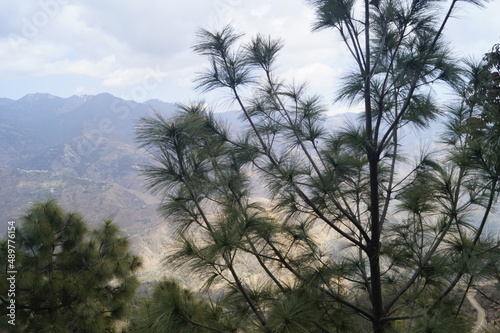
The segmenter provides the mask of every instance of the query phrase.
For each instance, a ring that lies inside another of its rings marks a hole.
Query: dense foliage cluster
[[[65,212],[54,200],[42,203],[34,204],[25,214],[16,231],[16,256],[15,260],[16,278],[15,304],[16,308],[14,325],[8,324],[7,310],[9,282],[5,277],[5,272],[12,270],[7,268],[8,246],[8,239],[3,239],[0,244],[0,254],[2,277],[0,284],[2,329],[11,332],[96,332],[115,332],[114,326],[117,320],[124,318],[126,308],[134,296],[138,281],[134,274],[141,266],[140,259],[129,252],[129,243],[126,237],[122,236],[117,226],[110,221],[106,221],[95,230],[90,230],[80,214]]]
[[[336,99],[363,110],[357,119],[344,126],[329,127],[325,121],[327,110],[319,96],[309,94],[305,84],[287,84],[276,71],[277,56],[284,45],[281,40],[259,35],[247,40],[229,25],[217,30],[200,29],[194,51],[208,60],[208,68],[195,79],[200,91],[226,90],[239,110],[244,126],[235,131],[224,125],[204,102],[180,105],[176,115],[168,119],[159,114],[141,119],[137,129],[137,141],[155,160],[142,168],[150,190],[163,198],[158,211],[173,225],[176,242],[165,262],[187,274],[184,285],[168,278],[156,284],[151,297],[140,301],[126,330],[130,332],[239,332],[319,332],[469,332],[473,322],[465,311],[467,294],[482,283],[500,283],[500,242],[494,221],[500,183],[500,45],[495,45],[480,62],[454,60],[442,34],[460,3],[482,6],[482,0],[449,1],[407,0],[308,0],[316,14],[313,30],[330,29],[338,32],[353,60],[353,68],[346,73]],[[91,231],[80,214],[66,212],[53,201],[32,205],[16,230],[16,325],[7,325],[9,279],[0,278],[1,328],[15,332],[115,332],[117,320],[123,319],[139,282],[134,274],[142,264],[129,250],[129,242],[110,220]],[[427,127],[438,122],[443,131],[428,150],[418,153],[408,148],[408,136],[419,136]],[[434,88],[437,83],[451,87],[457,96],[445,106]],[[9,239],[0,241],[0,269],[8,273]]]
[[[234,134],[223,125],[203,102],[180,106],[177,117],[168,120],[159,114],[142,120],[137,130],[139,143],[152,154],[156,162],[144,168],[151,190],[162,195],[161,213],[175,225],[178,242],[168,261],[204,279],[203,294],[197,301],[177,290],[175,298],[184,300],[174,309],[170,300],[164,312],[153,306],[148,317],[150,332],[167,332],[155,324],[168,315],[171,330],[190,327],[197,332],[467,332],[470,328],[462,310],[466,294],[476,283],[499,279],[499,242],[486,231],[500,187],[498,47],[489,52],[481,63],[459,66],[444,41],[442,32],[459,3],[421,0],[396,1],[310,0],[317,14],[313,29],[333,29],[341,36],[354,61],[354,69],[346,74],[337,98],[363,108],[358,121],[342,128],[325,128],[325,109],[319,96],[309,96],[304,84],[286,84],[275,71],[276,57],[283,45],[281,41],[259,35],[246,42],[230,25],[218,30],[200,30],[194,51],[208,59],[209,66],[196,80],[200,91],[227,90],[240,110],[247,129]],[[406,149],[404,137],[436,121],[443,122],[446,128],[435,142],[440,154],[431,151],[418,155]],[[457,99],[446,107],[437,101],[435,83],[445,83],[457,92]],[[209,319],[199,315],[199,311],[213,314]],[[257,199],[259,191],[269,200]]]

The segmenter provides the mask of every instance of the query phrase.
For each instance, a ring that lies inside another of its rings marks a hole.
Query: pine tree
[[[344,128],[327,129],[324,125],[325,109],[319,96],[308,95],[305,84],[286,84],[275,72],[276,57],[283,45],[282,41],[258,35],[245,44],[230,25],[218,30],[200,30],[194,51],[208,58],[210,67],[196,79],[200,91],[223,89],[230,93],[249,129],[244,133],[230,133],[203,102],[180,106],[179,114],[171,120],[158,115],[142,119],[137,131],[138,142],[152,153],[156,163],[143,168],[151,190],[164,198],[159,211],[177,227],[178,247],[169,260],[204,278],[207,297],[231,317],[241,332],[468,332],[468,325],[461,311],[467,290],[477,281],[498,276],[499,243],[485,232],[499,190],[500,152],[495,147],[497,121],[489,111],[498,99],[486,100],[484,80],[471,80],[450,54],[443,37],[444,28],[458,5],[458,1],[392,1],[310,0],[317,13],[314,29],[333,29],[339,33],[354,60],[355,69],[346,75],[337,99],[364,107],[359,121]],[[403,137],[411,131],[417,132],[437,120],[447,122],[447,129],[439,141],[440,154],[414,155],[405,149]],[[457,104],[447,109],[438,105],[434,84],[446,83],[459,93]],[[256,199],[251,178],[259,181],[270,201]],[[476,130],[470,127],[476,117],[485,124]],[[487,55],[494,60],[498,50]],[[409,169],[410,158],[418,159]],[[479,6],[480,1],[466,1]]]
[[[207,300],[197,296],[191,291],[182,287],[177,281],[165,279],[157,283],[154,288],[152,296],[146,300],[144,304],[139,308],[139,312],[133,317],[129,326],[127,332],[132,333],[141,333],[145,332],[156,333],[167,333],[171,332],[182,333],[232,332],[234,332],[235,325],[230,322],[223,310]]]
[[[117,226],[108,219],[95,230],[90,230],[80,214],[65,212],[54,200],[33,205],[22,218],[16,232],[15,240],[16,244],[16,315],[15,326],[7,324],[4,312],[9,301],[5,296],[8,288],[4,274],[8,270],[5,264],[7,256],[7,239],[1,242],[2,281],[0,285],[2,298],[2,327],[13,332],[114,332],[114,323],[125,315],[128,302],[133,298],[138,281],[134,274],[141,265],[141,260],[130,252],[128,239],[121,235]]]

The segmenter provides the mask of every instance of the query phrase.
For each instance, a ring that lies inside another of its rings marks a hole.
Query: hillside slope
[[[0,104],[0,177],[1,182],[0,201],[0,215],[4,221],[17,220],[31,203],[54,198],[66,209],[81,212],[92,225],[109,218],[114,220],[131,239],[135,250],[145,257],[147,264],[146,271],[156,266],[162,250],[159,240],[168,238],[168,229],[156,212],[159,200],[144,189],[144,180],[140,175],[139,166],[149,161],[146,153],[136,148],[133,129],[139,118],[156,110],[166,114],[174,112],[175,108],[172,104],[156,101],[137,103],[123,100],[108,94],[92,96],[75,96],[65,99],[46,94],[33,94],[17,100],[1,99]],[[6,227],[6,223],[1,223],[2,233]]]
[[[167,117],[175,112],[175,105],[155,100],[139,103],[124,100],[107,94],[76,96],[61,98],[46,94],[31,94],[18,100],[0,99],[0,203],[0,215],[4,222],[0,224],[0,230],[5,232],[8,220],[17,220],[31,203],[54,198],[66,209],[81,212],[91,224],[111,218],[129,235],[136,252],[146,259],[144,275],[150,278],[161,273],[157,265],[171,242],[169,226],[157,213],[159,198],[148,193],[144,187],[145,180],[140,174],[140,165],[151,163],[151,159],[145,151],[138,149],[134,139],[134,128],[140,118],[158,111]],[[400,168],[411,170],[420,151],[436,150],[436,138],[443,125],[438,122],[431,125],[422,136],[429,142],[417,141],[413,130],[401,134],[402,149],[406,152],[406,161],[399,164]],[[358,115],[351,113],[327,117],[324,126],[330,132],[355,122]],[[216,114],[235,133],[241,133],[242,124],[236,111]],[[267,196],[263,188],[253,194],[262,198]],[[498,225],[499,219],[494,217],[492,223]]]

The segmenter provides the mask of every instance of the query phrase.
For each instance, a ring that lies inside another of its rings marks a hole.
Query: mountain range
[[[0,203],[0,216],[6,223],[0,223],[3,232],[9,220],[17,221],[33,202],[55,199],[67,210],[81,212],[90,224],[96,224],[106,219],[113,219],[130,238],[134,248],[145,258],[146,267],[155,266],[165,248],[163,241],[168,238],[168,229],[156,212],[159,200],[145,191],[139,169],[139,165],[147,163],[148,158],[144,151],[137,149],[134,140],[134,128],[139,118],[157,111],[167,115],[175,111],[174,105],[156,100],[139,103],[124,100],[107,94],[76,96],[62,98],[46,94],[31,94],[17,100],[0,98]]]
[[[171,243],[171,235],[168,225],[157,213],[159,198],[148,193],[144,188],[145,180],[140,173],[140,165],[151,163],[151,159],[145,151],[138,149],[134,137],[134,128],[140,118],[158,112],[168,117],[175,113],[176,105],[156,100],[151,100],[141,103],[125,100],[105,93],[93,96],[86,95],[62,98],[47,94],[29,94],[17,100],[0,98],[0,203],[0,217],[4,222],[0,223],[0,233],[5,231],[9,220],[18,221],[26,209],[34,202],[55,198],[65,210],[81,212],[90,224],[97,224],[106,219],[113,219],[128,236],[135,251],[144,258],[145,266],[143,274],[145,279],[154,279],[163,273],[157,267]],[[331,129],[339,128],[356,119],[359,115],[352,113],[326,117],[325,126]],[[414,132],[409,131],[404,138],[407,151],[413,153],[427,149],[430,143],[417,140]],[[237,111],[217,114],[219,118],[232,127],[242,127]],[[422,137],[430,142],[443,127],[439,121],[429,127]]]

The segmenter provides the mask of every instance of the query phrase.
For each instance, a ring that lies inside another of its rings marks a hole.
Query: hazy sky
[[[108,92],[122,98],[140,101],[155,98],[171,102],[186,102],[198,99],[200,95],[193,90],[193,77],[204,67],[204,59],[191,52],[196,30],[201,27],[216,27],[232,21],[237,29],[250,35],[260,32],[282,38],[286,45],[281,53],[279,70],[287,79],[309,80],[311,91],[325,95],[325,102],[331,102],[337,77],[349,62],[336,34],[332,31],[312,33],[310,28],[314,18],[311,10],[303,0],[131,0],[43,0],[35,1],[1,0],[0,5],[0,96],[17,99],[29,93],[44,92],[63,97],[74,95]],[[494,44],[500,42],[500,0],[487,3],[485,10],[463,5],[445,33],[453,43],[457,54],[479,58]]]

